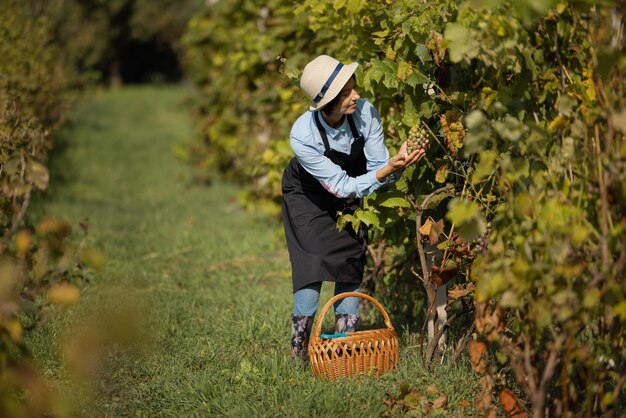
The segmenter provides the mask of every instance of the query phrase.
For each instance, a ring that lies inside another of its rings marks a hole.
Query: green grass
[[[401,335],[401,362],[397,370],[375,379],[350,380],[333,383],[316,380],[307,369],[294,364],[289,357],[289,324],[291,293],[289,260],[275,223],[264,216],[243,212],[237,204],[238,187],[216,180],[208,187],[192,183],[187,169],[174,158],[174,146],[195,134],[182,101],[187,92],[177,87],[140,87],[103,93],[78,107],[60,137],[61,149],[53,158],[50,191],[34,212],[38,216],[56,216],[76,224],[87,218],[90,226],[88,244],[102,250],[107,258],[106,266],[86,285],[80,303],[70,309],[50,308],[42,324],[27,339],[38,365],[74,405],[72,414],[87,416],[161,416],[165,417],[244,416],[379,416],[385,409],[386,394],[397,395],[403,382],[421,391],[432,384],[449,396],[449,412],[472,414],[458,405],[459,399],[474,400],[478,385],[466,362],[423,367],[418,350],[406,348],[417,337]],[[129,304],[142,309],[141,332],[148,337],[148,350],[136,350],[121,345],[108,347],[91,384],[73,382],[61,355],[63,340],[77,334],[79,325],[87,316],[121,311]],[[331,288],[326,285],[322,299],[329,299]]]

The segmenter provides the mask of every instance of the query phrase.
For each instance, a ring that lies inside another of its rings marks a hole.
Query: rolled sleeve
[[[363,134],[365,142],[364,151],[367,162],[367,173],[356,177],[351,177],[338,165],[334,163],[324,155],[324,147],[312,117],[312,112],[305,113],[298,119],[292,128],[290,138],[291,147],[298,161],[304,169],[320,182],[327,191],[336,196],[342,198],[361,197],[371,194],[384,185],[397,180],[399,173],[389,176],[381,183],[376,177],[376,171],[387,164],[389,157],[389,153],[384,143],[384,135],[381,120],[377,111],[369,102],[361,100],[358,117],[355,121],[358,130]],[[338,144],[332,146],[333,150]],[[347,134],[352,139],[351,133]]]
[[[308,172],[321,183],[328,192],[340,198],[361,197],[371,194],[383,184],[377,180],[375,171],[370,171],[360,176],[355,177],[351,177],[339,166],[334,163],[316,148],[304,143],[292,136],[291,141],[291,145],[298,161],[303,167]]]

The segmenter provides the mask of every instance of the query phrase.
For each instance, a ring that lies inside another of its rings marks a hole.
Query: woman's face
[[[339,99],[337,104],[332,111],[333,114],[338,115],[342,115],[351,114],[355,112],[356,108],[356,102],[360,97],[354,89],[355,85],[355,81],[354,78],[350,78],[349,80],[340,92],[338,96]]]

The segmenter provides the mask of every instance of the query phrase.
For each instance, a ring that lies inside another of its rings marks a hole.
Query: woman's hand
[[[401,147],[400,150],[396,156],[389,159],[388,164],[393,170],[394,172],[401,169],[405,168],[421,159],[425,154],[428,143],[427,139],[421,147],[409,154],[407,141],[404,142]]]
[[[397,171],[405,168],[421,159],[425,154],[428,143],[427,139],[421,147],[409,154],[407,150],[408,146],[406,140],[402,145],[397,155],[388,159],[387,165],[377,171],[376,176],[379,181],[381,181],[389,175]]]

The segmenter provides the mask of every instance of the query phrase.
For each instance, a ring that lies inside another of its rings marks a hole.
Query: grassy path
[[[307,369],[295,367],[288,357],[288,322],[291,300],[288,257],[272,221],[241,211],[236,202],[236,187],[216,181],[209,187],[192,185],[185,167],[175,160],[173,149],[177,143],[193,134],[185,108],[180,104],[185,92],[177,88],[142,87],[106,93],[78,108],[70,125],[62,132],[65,149],[55,158],[52,173],[53,186],[39,211],[44,215],[59,216],[75,224],[89,218],[89,243],[105,252],[108,264],[87,286],[80,303],[70,310],[50,310],[49,319],[29,338],[29,345],[47,374],[73,393],[59,351],[65,337],[74,333],[76,325],[87,312],[117,310],[117,298],[143,307],[145,318],[141,328],[150,338],[152,351],[139,355],[123,351],[111,351],[94,384],[95,401],[81,407],[84,416],[236,416],[379,416],[384,409],[385,393],[397,394],[401,382],[422,388],[433,383],[448,393],[450,406],[474,396],[475,382],[468,382],[467,365],[423,371],[414,350],[402,350],[401,368],[379,379],[331,383],[314,380]]]

